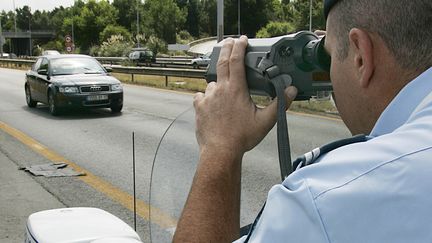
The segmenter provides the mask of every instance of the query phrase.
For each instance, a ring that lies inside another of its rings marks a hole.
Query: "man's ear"
[[[365,88],[369,86],[375,68],[374,61],[373,45],[371,37],[368,32],[357,28],[354,28],[350,30],[349,36],[349,40],[354,52],[354,63],[361,86]]]

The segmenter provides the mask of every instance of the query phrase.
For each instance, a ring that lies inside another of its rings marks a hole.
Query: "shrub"
[[[284,22],[270,22],[264,27],[259,30],[256,35],[257,38],[265,38],[279,36],[288,34],[294,32],[295,30],[294,26],[290,23]]]

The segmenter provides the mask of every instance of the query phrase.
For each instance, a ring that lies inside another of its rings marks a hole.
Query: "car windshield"
[[[105,73],[105,71],[101,65],[95,60],[90,58],[82,58],[76,57],[78,58],[65,58],[53,59],[51,62],[52,75],[65,75],[82,74],[86,74]]]

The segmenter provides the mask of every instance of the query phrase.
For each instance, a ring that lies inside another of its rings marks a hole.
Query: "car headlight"
[[[120,84],[114,84],[111,86],[111,90],[114,91],[119,91],[123,90],[122,85]]]
[[[59,92],[64,93],[77,93],[79,92],[78,87],[72,86],[62,86],[64,87],[59,87]]]

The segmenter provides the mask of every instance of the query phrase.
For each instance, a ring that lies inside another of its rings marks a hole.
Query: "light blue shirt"
[[[432,242],[432,68],[429,69],[405,86],[389,105],[381,115],[366,142],[352,144],[334,150],[321,157],[317,163],[300,169],[291,174],[282,184],[275,186],[270,190],[265,208],[248,242],[336,243],[409,243]],[[235,242],[243,242],[247,237],[243,237]]]

